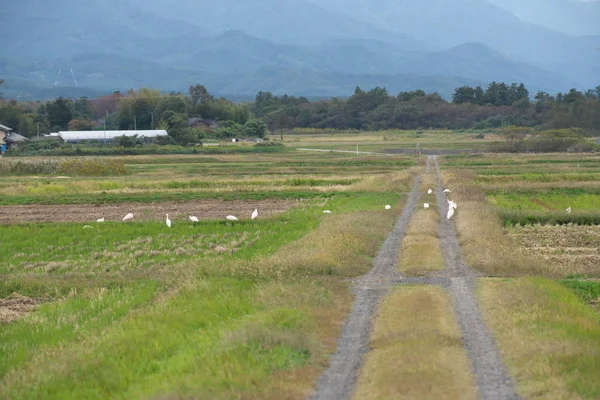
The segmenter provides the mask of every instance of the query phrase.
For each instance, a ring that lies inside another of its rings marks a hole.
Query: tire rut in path
[[[329,366],[320,378],[311,399],[316,400],[341,400],[350,398],[362,363],[364,354],[368,351],[373,318],[379,301],[387,292],[392,285],[399,282],[401,277],[396,268],[399,250],[413,213],[417,206],[420,196],[420,178],[416,178],[403,211],[394,228],[381,247],[371,270],[356,281],[353,288],[355,295],[353,306],[338,341],[335,353],[331,356]]]
[[[454,225],[444,217],[448,209],[446,202],[446,198],[441,185],[441,177],[439,165],[435,156],[430,156],[436,169],[437,190],[436,194],[440,215],[439,234],[441,250],[445,260],[446,268],[443,275],[446,280],[446,285],[452,297],[466,350],[471,361],[472,368],[476,383],[479,399],[485,400],[500,399],[519,399],[514,390],[512,380],[503,363],[498,349],[491,335],[484,322],[478,306],[475,294],[475,274],[463,261],[460,254],[460,246]]]

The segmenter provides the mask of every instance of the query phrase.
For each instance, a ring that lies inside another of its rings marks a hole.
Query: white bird
[[[385,208],[386,210],[390,210],[391,209],[391,205],[386,205]]]
[[[129,213],[123,217],[122,221],[125,221],[130,220],[134,218],[134,214],[133,213]]]
[[[103,217],[98,219],[95,221],[99,223],[105,222],[105,218]]]
[[[234,217],[236,216],[228,215],[226,218],[227,220],[232,221],[238,221],[238,218]]]
[[[444,191],[443,192],[447,194],[452,192],[448,189],[444,189]]]
[[[190,221],[195,222],[199,222],[199,219],[195,216],[189,216]]]
[[[167,213],[166,216],[166,225],[170,228],[172,225],[171,220],[169,218]]]
[[[257,218],[259,214],[257,209],[256,209],[252,212],[251,217],[252,221],[253,220]]]
[[[567,214],[571,214],[572,211],[571,207],[569,207],[565,210]]]
[[[423,207],[425,208],[423,209],[429,209],[430,206],[429,203],[424,203]]]
[[[325,210],[324,209],[323,214],[331,214],[333,213],[329,210]]]
[[[457,203],[451,200],[447,200],[448,205],[449,203],[449,208],[453,209],[457,209]]]
[[[430,195],[431,193],[432,195],[433,190],[431,189],[429,189],[427,193]]]
[[[455,213],[455,209],[451,207],[452,208],[449,208],[447,215],[447,219],[450,220],[454,214]]]

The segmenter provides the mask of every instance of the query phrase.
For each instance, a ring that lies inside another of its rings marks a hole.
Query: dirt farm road
[[[410,220],[420,200],[420,177],[415,180],[404,209],[393,230],[382,246],[370,271],[356,281],[353,288],[355,295],[354,303],[337,344],[336,351],[331,357],[328,369],[321,375],[311,399],[316,400],[334,400],[351,399],[365,354],[369,351],[369,340],[379,301],[385,296],[393,285],[406,283],[441,285],[447,289],[453,300],[466,351],[470,360],[477,387],[478,397],[483,400],[510,399],[518,399],[513,387],[513,383],[503,363],[497,347],[482,318],[474,291],[476,274],[462,261],[457,233],[452,222],[443,217],[447,211],[446,197],[442,190],[440,170],[435,156],[429,156],[427,160],[427,172],[434,163],[437,177],[437,200],[440,212],[439,234],[441,250],[445,260],[445,270],[439,276],[428,278],[405,278],[396,269],[397,257]]]

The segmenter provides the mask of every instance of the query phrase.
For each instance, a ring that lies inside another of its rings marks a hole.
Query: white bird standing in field
[[[166,221],[165,219],[166,224],[170,229],[172,225],[172,224],[171,220],[169,218],[167,213],[166,215]]]
[[[429,209],[430,207],[429,203],[424,203],[423,207],[425,208],[423,209]]]
[[[428,189],[428,192],[427,192],[429,195],[432,194],[433,190],[432,189]]]
[[[331,214],[333,213],[329,210],[325,210],[324,209],[323,214]]]
[[[199,220],[196,216],[189,216],[189,220],[192,222],[196,223],[200,221]]]
[[[452,207],[450,207],[447,214],[447,219],[450,220],[454,214],[455,213],[455,209]]]
[[[569,207],[565,210],[567,214],[571,214],[572,211],[571,207]]]
[[[103,217],[96,220],[97,223],[101,223],[105,222],[105,218],[103,215]]]
[[[449,208],[451,209],[455,209],[456,211],[457,207],[457,203],[451,200],[447,200],[448,205],[449,203]]]
[[[228,215],[227,217],[226,215],[226,219],[229,221],[238,221],[238,218],[232,215]]]
[[[444,191],[443,192],[447,194],[452,192],[449,190],[451,189],[444,189]]]
[[[386,210],[390,210],[391,209],[391,205],[386,205],[385,208]]]
[[[129,213],[123,217],[122,221],[125,221],[130,220],[134,218],[134,214],[133,213]]]
[[[253,220],[257,218],[259,214],[257,209],[256,209],[252,212],[251,217],[252,221]]]

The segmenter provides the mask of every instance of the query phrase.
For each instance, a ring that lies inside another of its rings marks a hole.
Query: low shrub
[[[0,161],[0,175],[13,175],[17,174],[28,175],[60,175],[93,176],[122,175],[127,173],[124,161],[114,160],[85,159],[42,159],[38,160],[4,160]]]
[[[203,154],[257,153],[276,152],[285,151],[286,147],[282,144],[266,143],[258,143],[253,146],[223,146],[213,147],[191,146],[146,144],[133,147],[128,147],[113,145],[96,145],[86,144],[74,145],[64,144],[57,146],[37,147],[39,146],[22,146],[6,154],[10,157],[29,156],[56,156],[61,157],[104,156],[136,155]]]

